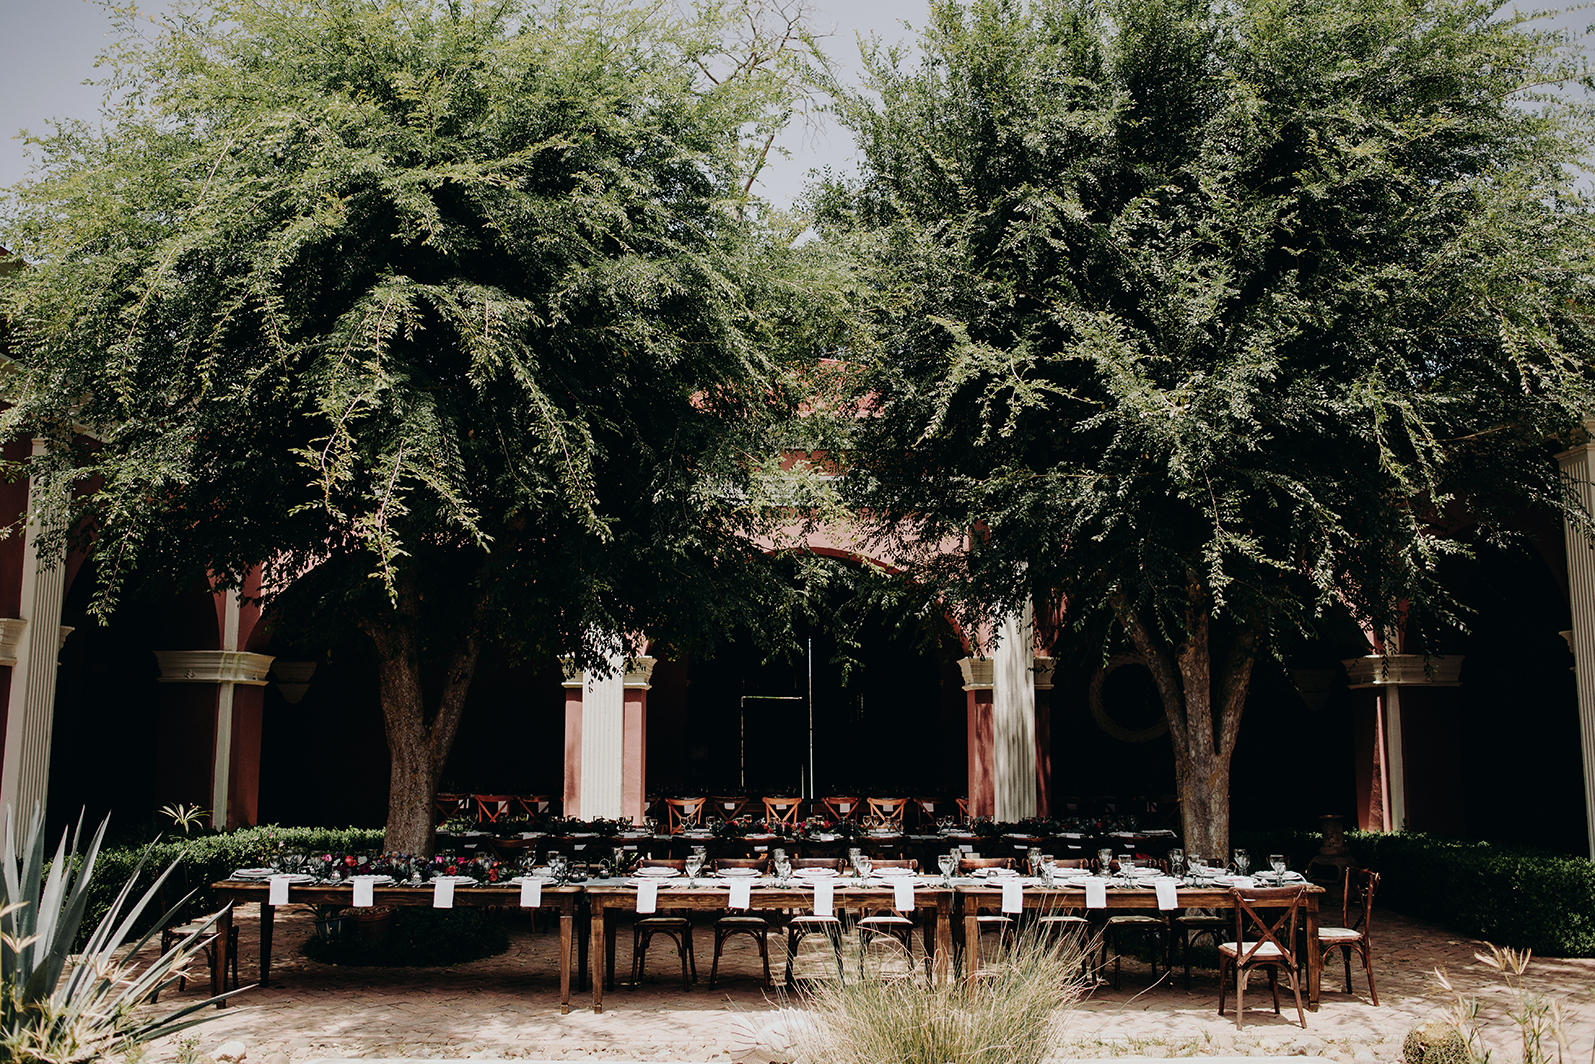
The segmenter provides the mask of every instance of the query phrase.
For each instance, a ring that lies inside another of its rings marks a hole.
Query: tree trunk
[[[1249,629],[1239,634],[1220,674],[1216,692],[1211,667],[1212,644],[1210,602],[1194,574],[1188,586],[1188,608],[1180,644],[1172,646],[1144,624],[1138,614],[1121,600],[1116,606],[1122,627],[1152,673],[1169,726],[1176,766],[1176,778],[1181,807],[1182,840],[1186,851],[1220,863],[1228,861],[1230,850],[1230,767],[1255,656],[1257,634]]]
[[[378,648],[380,700],[391,761],[389,808],[384,841],[384,850],[430,857],[435,851],[435,806],[438,782],[451,750],[479,653],[482,615],[486,606],[485,596],[477,604],[450,657],[443,687],[435,710],[429,714],[425,702],[419,646],[419,598],[412,577],[402,573],[395,584],[396,601],[394,609],[379,616],[361,618],[361,625]]]

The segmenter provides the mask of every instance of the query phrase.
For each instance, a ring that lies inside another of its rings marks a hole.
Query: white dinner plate
[[[911,876],[916,874],[915,870],[905,867],[885,867],[883,868],[874,868],[871,874],[877,877],[888,878]]]
[[[457,876],[440,876],[436,877],[430,882],[453,882],[457,887],[461,886],[476,885],[476,880],[468,876]]]
[[[761,875],[760,870],[756,868],[742,867],[731,867],[718,870],[717,875],[723,878],[753,878]]]
[[[636,873],[637,877],[654,878],[671,878],[681,874],[680,870],[670,867],[650,867],[637,868]]]
[[[238,869],[232,874],[232,878],[237,879],[265,879],[276,873],[272,868],[248,868],[246,869]]]
[[[1015,877],[1019,875],[1018,871],[1013,869],[997,867],[988,868],[974,869],[972,874],[977,877],[999,878],[1010,877]]]
[[[797,870],[794,874],[797,878],[805,879],[835,878],[838,874],[834,868],[807,868]]]
[[[395,881],[391,875],[358,875],[350,877],[344,881],[346,885],[351,885],[357,880],[367,880],[371,882],[373,886],[381,886],[392,885]]]
[[[517,876],[505,882],[515,884],[526,882],[536,882],[545,885],[553,885],[555,881],[551,876],[534,875],[527,875]]]

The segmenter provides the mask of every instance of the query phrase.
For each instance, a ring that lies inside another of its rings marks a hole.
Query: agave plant
[[[208,1016],[194,1014],[232,994],[219,995],[155,1017],[138,1014],[136,1008],[176,982],[195,953],[201,949],[218,916],[212,916],[194,933],[142,966],[134,960],[167,923],[164,916],[126,950],[133,932],[177,865],[171,864],[133,905],[128,904],[150,851],[146,852],[78,953],[73,950],[88,905],[94,867],[109,820],[102,822],[79,860],[78,847],[83,825],[64,835],[46,871],[42,810],[35,810],[21,847],[17,845],[14,818],[8,808],[0,860],[0,1060],[60,1064],[93,1061],[204,1021]]]

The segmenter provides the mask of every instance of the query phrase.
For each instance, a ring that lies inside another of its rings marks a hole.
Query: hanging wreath
[[[1113,720],[1105,709],[1102,698],[1102,690],[1107,677],[1121,666],[1134,665],[1146,668],[1144,660],[1138,653],[1116,654],[1094,672],[1088,687],[1088,703],[1093,718],[1099,727],[1110,736],[1121,741],[1135,743],[1152,741],[1168,733],[1168,721],[1160,716],[1155,724],[1139,730],[1128,728]]]

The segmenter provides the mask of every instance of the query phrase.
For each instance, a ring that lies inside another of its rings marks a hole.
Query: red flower
[[[448,875],[453,876],[458,874],[458,868],[454,865],[447,865],[444,872]]]
[[[358,859],[353,855],[346,855],[343,860],[345,865],[349,867],[355,867],[358,863]]]
[[[498,879],[498,872],[497,868],[490,868],[487,874],[488,882],[496,882]]]

